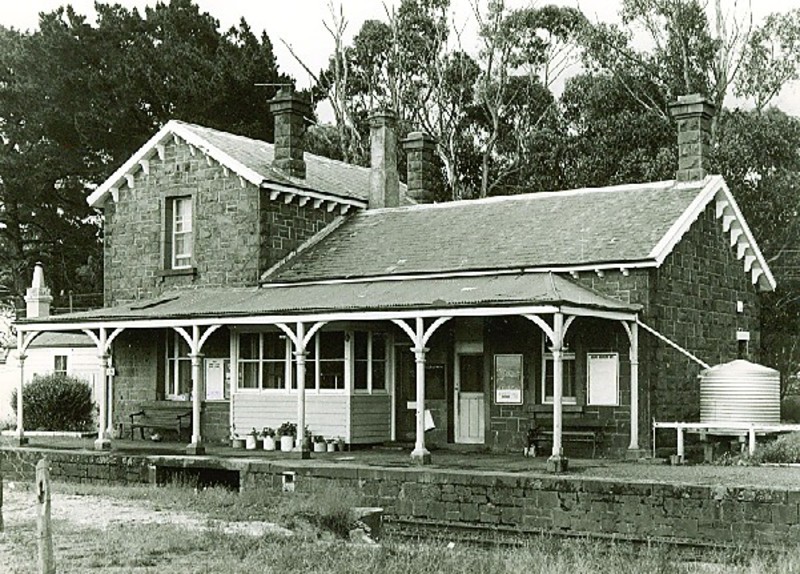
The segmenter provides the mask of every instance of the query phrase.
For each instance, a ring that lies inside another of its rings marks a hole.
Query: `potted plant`
[[[245,438],[246,442],[246,450],[255,450],[257,447],[258,437],[258,433],[255,428],[251,428],[253,429],[247,434]]]
[[[243,449],[245,445],[245,440],[237,436],[234,425],[231,425],[230,429],[231,431],[231,444],[232,448],[237,449]]]
[[[263,440],[263,449],[266,451],[275,451],[276,449],[275,430],[270,427],[264,427],[261,432],[261,436]]]
[[[328,439],[327,444],[327,452],[335,452],[337,443],[336,439]]]
[[[325,438],[321,435],[315,435],[313,438],[314,452],[326,452],[327,448]]]
[[[284,452],[288,452],[293,450],[297,432],[296,423],[286,422],[282,423],[277,432],[277,433],[280,438],[280,450]]]
[[[337,443],[337,447],[338,451],[343,452],[344,452],[345,448],[345,442],[343,438],[341,437],[337,437],[336,441]]]

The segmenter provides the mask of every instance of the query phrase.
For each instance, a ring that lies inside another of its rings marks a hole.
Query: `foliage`
[[[261,432],[260,436],[265,437],[275,437],[276,435],[276,430],[270,427],[264,427]]]
[[[743,63],[743,73],[736,85],[736,95],[753,98],[757,110],[764,109],[788,82],[800,79],[800,8],[783,14],[775,13],[769,15],[762,26],[752,34],[746,47]]]
[[[791,433],[777,437],[774,441],[759,446],[751,457],[751,461],[755,463],[800,463],[800,433]]]
[[[761,361],[781,371],[782,391],[786,391],[786,385],[800,369],[800,342],[797,337],[800,327],[800,252],[797,247],[800,234],[800,120],[773,108],[763,111],[724,111],[720,117],[718,139],[720,145],[715,147],[712,159],[715,170],[723,175],[775,276],[778,285],[775,292],[762,294],[761,337]]]
[[[145,8],[144,15],[116,4],[97,4],[97,21],[92,23],[68,6],[40,16],[39,30],[28,34],[0,27],[0,261],[4,261],[0,279],[18,300],[24,292],[34,262],[43,260],[52,292],[101,293],[99,218],[86,203],[86,196],[168,120],[174,118],[270,140],[273,131],[267,101],[277,89],[255,85],[289,81],[279,73],[268,36],[256,37],[244,21],[224,33],[217,20],[199,10],[192,0],[174,0]]]
[[[91,429],[93,425],[94,404],[91,399],[91,389],[84,380],[62,374],[52,374],[44,376],[35,376],[33,381],[23,387],[24,430],[69,431],[86,431]],[[11,405],[15,415],[17,411],[17,388],[12,390]]]
[[[354,524],[353,508],[362,505],[362,499],[356,491],[331,484],[326,486],[298,490],[293,496],[284,498],[278,507],[276,519],[278,523],[292,530],[308,525],[330,532],[342,538],[347,538],[350,530]]]
[[[297,427],[296,423],[286,421],[280,425],[280,426],[277,430],[277,436],[291,436],[296,438],[297,434]]]

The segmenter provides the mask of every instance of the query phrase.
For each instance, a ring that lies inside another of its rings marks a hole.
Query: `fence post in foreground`
[[[2,465],[0,461],[0,532],[4,532],[3,511],[2,513],[3,507],[3,476]]]
[[[45,456],[36,464],[36,481],[35,485],[37,502],[37,536],[39,556],[39,574],[55,574],[55,564],[53,556],[51,521],[51,496],[48,461]]]

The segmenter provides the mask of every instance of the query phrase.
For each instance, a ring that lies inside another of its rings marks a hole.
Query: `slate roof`
[[[572,305],[609,311],[634,312],[641,307],[612,299],[550,272],[486,276],[415,279],[411,280],[329,284],[302,284],[289,286],[233,289],[208,288],[173,291],[154,299],[140,301],[115,307],[48,317],[47,323],[81,323],[101,321],[240,317],[402,310],[451,309],[461,308],[554,305]],[[22,319],[20,324],[41,322],[35,319]]]
[[[87,200],[90,205],[99,207],[114,188],[124,188],[126,176],[134,174],[140,169],[140,162],[151,158],[156,154],[157,146],[174,136],[184,140],[254,185],[269,187],[269,183],[289,186],[294,190],[306,190],[334,198],[353,201],[365,207],[369,193],[370,169],[307,153],[303,154],[306,165],[306,178],[291,177],[271,166],[274,156],[274,146],[270,143],[177,120],[171,120],[92,193]],[[411,200],[405,197],[405,184],[400,184],[400,190],[406,204],[412,204]]]
[[[704,182],[677,184],[669,182],[530,194],[390,209],[368,210],[355,214],[321,242],[308,248],[265,279],[272,282],[284,282],[463,271],[535,268],[542,269],[608,263],[636,263],[652,259],[656,247],[693,203],[704,188]]]
[[[174,123],[183,126],[242,164],[263,176],[264,181],[291,185],[334,195],[364,200],[368,199],[370,174],[369,168],[354,165],[307,153],[303,154],[306,165],[306,178],[295,178],[273,168],[271,164],[274,158],[274,147],[271,143],[229,133],[198,125],[175,120]]]

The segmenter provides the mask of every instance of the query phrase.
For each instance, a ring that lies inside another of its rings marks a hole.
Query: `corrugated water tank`
[[[743,360],[736,360],[704,370],[700,375],[700,418],[702,423],[728,422],[749,423],[762,423],[771,424],[780,422],[780,376],[777,370]]]

